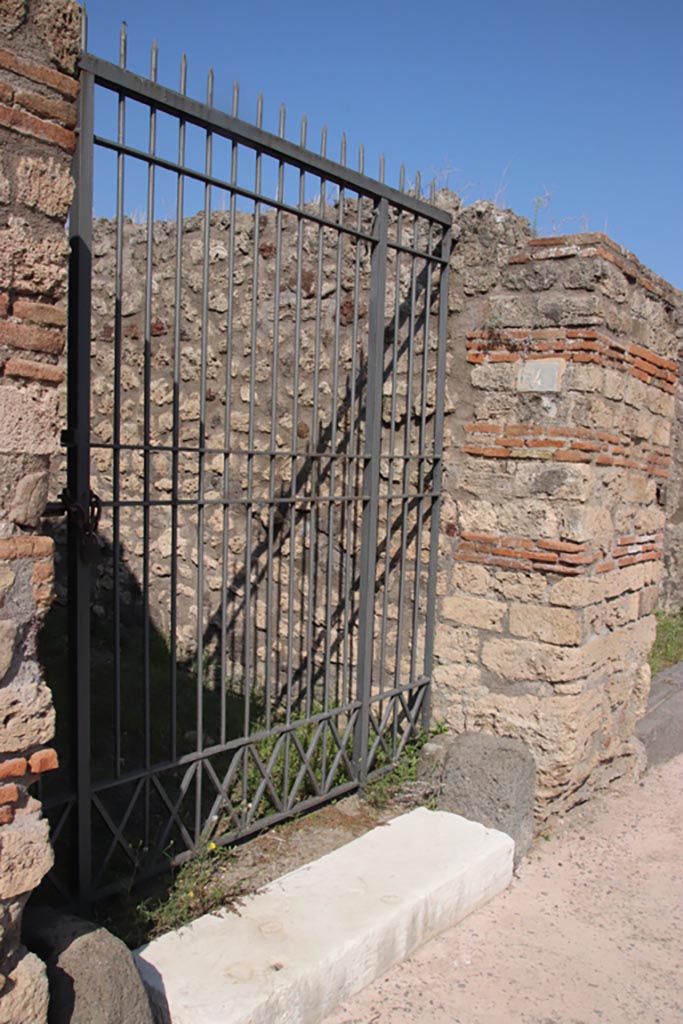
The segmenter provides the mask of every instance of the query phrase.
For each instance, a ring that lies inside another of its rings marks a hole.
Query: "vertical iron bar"
[[[227,586],[229,552],[228,543],[230,515],[230,507],[228,503],[230,486],[230,466],[229,453],[231,441],[232,384],[233,340],[233,306],[234,284],[236,198],[234,187],[237,181],[238,157],[238,147],[234,139],[231,143],[231,181],[229,225],[228,256],[228,305],[226,315],[225,409],[222,495],[223,503],[222,568],[221,603],[221,681],[221,743],[226,743],[227,733]],[[233,102],[232,113],[236,118],[238,110],[239,90],[236,81],[233,88]]]
[[[120,585],[121,527],[120,491],[121,473],[121,394],[122,343],[123,259],[123,238],[125,163],[124,155],[120,151],[117,155],[117,184],[115,259],[114,357],[114,389],[112,443],[112,518],[113,602],[114,606],[113,627],[113,665],[115,696],[115,776],[120,777],[123,757],[122,739],[121,662],[121,589]],[[125,99],[120,93],[117,102],[117,142],[122,146],[125,140]],[[125,37],[122,34],[120,46],[120,65],[126,66]]]
[[[93,182],[94,80],[91,74],[82,71],[80,81],[79,108],[79,142],[74,164],[76,190],[70,218],[69,314],[68,333],[68,425],[71,441],[68,451],[67,484],[71,500],[88,510],[90,498],[90,363],[91,253]],[[68,631],[70,678],[75,682],[76,772],[77,812],[77,893],[79,912],[83,917],[89,916],[92,900],[91,770],[90,663],[90,568],[81,544],[83,524],[71,513],[68,522]]]
[[[379,472],[385,301],[388,223],[388,201],[381,198],[375,205],[376,237],[372,250],[371,265],[371,283],[368,331],[366,429],[364,453],[363,497],[364,501],[361,548],[358,654],[358,698],[362,706],[354,739],[354,759],[358,767],[360,784],[364,785],[367,780],[368,766],[368,739],[373,660],[375,586],[379,489]]]
[[[449,271],[452,231],[450,226],[442,229],[441,255],[448,262],[441,264],[439,289],[438,341],[436,393],[436,403],[434,425],[433,452],[432,504],[429,573],[427,591],[427,617],[425,629],[424,674],[429,681],[422,709],[424,731],[430,728],[435,619],[439,545],[440,515],[442,499],[443,447],[447,334]]]
[[[205,510],[204,494],[206,451],[206,401],[207,381],[209,274],[211,223],[211,185],[206,181],[204,188],[204,212],[201,323],[200,348],[200,412],[198,441],[197,550],[198,557],[197,576],[197,657],[196,706],[197,752],[204,750],[204,532]],[[202,808],[203,764],[201,760],[197,764],[195,779],[195,842],[199,842],[203,827]],[[205,140],[205,176],[210,179],[212,171],[212,132],[207,130]],[[209,70],[207,86],[207,107],[211,107],[213,102],[213,71]]]
[[[143,399],[143,639],[144,707],[143,713],[144,731],[144,766],[149,769],[151,762],[151,704],[150,651],[151,633],[150,610],[150,501],[151,481],[150,477],[151,387],[151,325],[154,207],[155,170],[153,162],[148,162],[147,200],[147,235],[144,318],[143,336],[144,340]],[[150,820],[150,782],[145,780],[145,811],[144,843],[147,848],[150,842],[149,830]],[[154,156],[156,143],[156,109],[150,105],[149,140],[149,155]],[[151,80],[156,81],[157,61],[156,44],[153,44],[151,59]]]
[[[182,170],[178,172],[176,199],[176,237],[174,305],[173,408],[172,456],[172,476],[171,562],[171,713],[171,758],[174,762],[177,757],[177,717],[178,713],[177,660],[178,577],[178,539],[180,412],[180,384],[181,380],[180,361],[181,354],[182,260],[184,225],[184,178]],[[180,117],[178,127],[178,166],[182,169],[185,163],[185,120]],[[181,60],[180,93],[185,95],[187,78],[187,62],[184,54]]]
[[[275,267],[273,293],[274,298],[273,325],[271,405],[268,504],[266,623],[265,726],[268,731],[271,727],[273,669],[276,682],[278,677],[277,670],[279,647],[279,636],[275,651],[273,648],[273,621],[274,609],[273,584],[274,562],[274,520],[275,508],[277,432],[279,345],[280,287],[282,252],[282,209],[277,209],[275,227]],[[284,203],[284,160],[278,164],[277,199],[279,203]],[[285,129],[285,108],[283,103],[280,110],[279,136],[284,139]]]

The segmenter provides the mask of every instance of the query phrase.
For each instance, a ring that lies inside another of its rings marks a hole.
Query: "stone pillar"
[[[75,147],[77,81],[74,70],[79,46],[79,8],[69,0],[7,0],[0,9],[0,1022],[42,1024],[47,1018],[47,981],[42,963],[20,945],[21,916],[26,901],[52,864],[48,825],[29,789],[41,773],[57,766],[55,751],[50,747],[54,729],[53,705],[36,656],[36,636],[51,599],[53,571],[52,540],[39,534],[40,519],[47,497],[48,463],[58,446],[59,429],[64,421],[64,393],[57,388],[64,380],[65,307],[68,253],[65,224],[73,188],[69,167]]]
[[[655,635],[654,612],[662,570],[665,489],[668,473],[677,373],[676,313],[682,295],[601,234],[532,240],[527,222],[482,203],[456,214],[457,230],[450,301],[446,459],[435,677],[435,711],[457,730],[485,731],[523,739],[537,758],[538,819],[570,807],[593,790],[633,771],[642,758],[633,728],[646,703],[650,679],[647,657]]]

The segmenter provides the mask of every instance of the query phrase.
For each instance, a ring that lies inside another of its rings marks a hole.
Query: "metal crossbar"
[[[255,126],[239,119],[237,89],[230,115],[214,108],[210,73],[205,104],[187,97],[184,62],[179,93],[157,84],[155,48],[148,80],[125,69],[125,38],[119,66],[82,54],[77,189],[71,220],[67,454],[70,674],[76,697],[63,771],[45,806],[58,824],[56,884],[76,895],[82,907],[196,853],[206,841],[231,842],[358,787],[393,765],[405,746],[429,720],[441,473],[450,216],[431,201],[373,179],[341,162],[307,149],[305,120],[299,145],[286,139],[284,107],[277,136],[263,130],[260,100]],[[92,220],[102,203],[112,214]]]

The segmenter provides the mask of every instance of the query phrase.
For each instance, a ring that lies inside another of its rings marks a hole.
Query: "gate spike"
[[[213,105],[214,83],[214,71],[212,67],[210,67],[208,72],[207,79],[207,105],[212,108]]]
[[[150,77],[151,81],[156,82],[157,80],[158,58],[158,43],[155,38],[152,43],[150,58]]]
[[[430,201],[432,204],[435,202],[436,194],[436,184],[435,177],[432,177],[430,185]]]
[[[359,164],[358,168],[360,173],[363,174],[364,172],[364,166],[365,156],[364,145],[361,143],[359,147]]]
[[[385,171],[385,157],[383,153],[380,154],[379,169],[379,179],[381,183],[384,183]]]
[[[321,136],[321,140],[320,155],[324,157],[326,155],[327,137],[327,126],[325,123],[322,128]]]
[[[180,92],[184,95],[186,91],[187,81],[187,56],[184,52],[181,56],[180,79]]]
[[[419,170],[416,172],[415,187],[415,193],[417,198],[421,198],[421,173]]]
[[[119,63],[121,68],[126,68],[127,52],[127,22],[122,20],[120,32]]]
[[[256,124],[258,128],[262,128],[263,106],[263,93],[259,91],[257,99]]]
[[[406,164],[402,163],[400,168],[399,177],[399,190],[403,192],[405,191],[405,165]]]
[[[81,5],[81,48],[83,52],[87,51],[88,23],[88,13],[86,4],[83,2]]]
[[[279,123],[279,134],[280,138],[284,138],[285,136],[286,109],[284,101],[280,106]]]
[[[300,144],[302,148],[306,148],[307,130],[307,115],[304,113],[302,117],[301,126],[301,139]]]
[[[233,117],[238,117],[239,99],[239,83],[236,79],[233,84],[232,112]]]
[[[347,154],[347,144],[346,133],[342,133],[341,140],[340,161],[343,166],[346,166]]]

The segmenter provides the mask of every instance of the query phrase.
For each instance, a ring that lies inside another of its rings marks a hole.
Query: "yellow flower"
[[[217,849],[217,844],[213,841],[209,843],[209,850],[213,851]]]
[[[191,899],[194,899],[194,893],[191,889],[188,893],[188,897]]]

